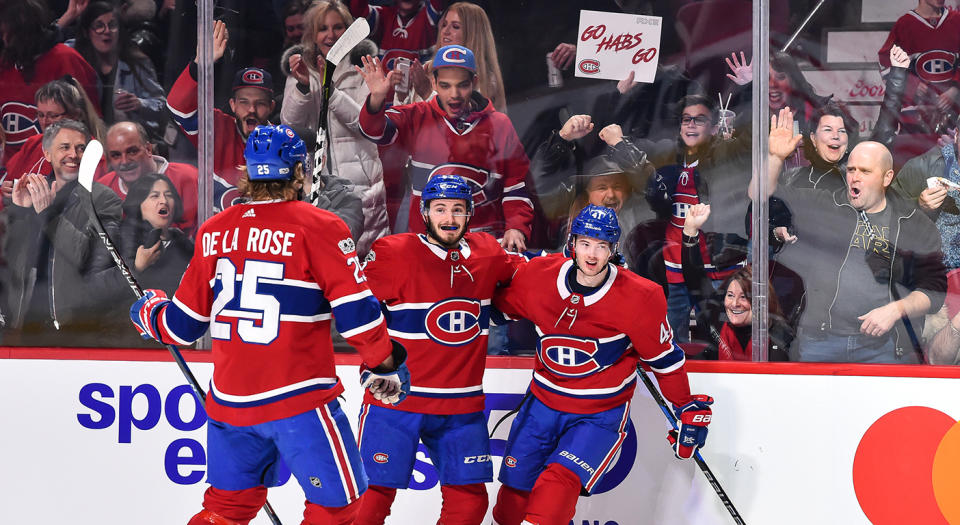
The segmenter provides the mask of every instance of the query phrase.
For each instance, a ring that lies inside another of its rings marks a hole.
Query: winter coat
[[[345,60],[332,74],[329,109],[327,116],[328,157],[325,172],[349,180],[355,187],[355,192],[361,197],[364,213],[364,228],[357,245],[357,254],[366,254],[374,240],[390,233],[386,208],[386,195],[381,164],[376,145],[365,139],[360,133],[358,122],[360,108],[369,93],[361,75],[354,69],[353,64]],[[281,113],[281,121],[290,126],[308,142],[316,136],[322,105],[322,78],[311,68],[309,86],[300,85],[289,69],[289,56],[302,52],[302,46],[293,46],[282,55],[281,67],[287,76]]]
[[[89,196],[83,188],[74,182],[58,191],[53,203],[39,214],[31,207],[22,207],[7,203],[7,230],[4,251],[7,256],[3,304],[8,328],[17,329],[23,327],[38,275],[37,264],[43,236],[50,241],[50,254],[47,264],[48,279],[52,285],[48,295],[51,305],[49,322],[65,332],[82,327],[95,329],[100,321],[102,299],[113,295],[114,290],[109,286],[109,273],[116,271],[91,222]],[[96,211],[107,228],[114,232],[122,213],[120,199],[106,186],[94,182],[93,200]],[[75,340],[69,342],[64,340],[63,344],[83,344]]]

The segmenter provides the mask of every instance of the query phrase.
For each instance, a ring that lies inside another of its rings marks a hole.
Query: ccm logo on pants
[[[464,464],[480,463],[485,462],[490,462],[490,455],[480,455],[478,456],[468,456],[464,457]]]

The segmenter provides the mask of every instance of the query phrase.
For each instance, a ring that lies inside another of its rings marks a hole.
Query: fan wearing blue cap
[[[437,101],[449,119],[465,120],[472,112],[481,110],[488,101],[476,102],[473,96],[478,81],[475,56],[471,50],[461,45],[448,45],[438,49],[432,63],[435,90]],[[375,114],[382,107],[395,81],[396,72],[382,73],[379,58],[368,56],[362,58],[363,69],[357,68],[362,73],[367,71],[380,73],[377,75],[369,74],[364,75],[371,92],[368,102],[368,109]]]

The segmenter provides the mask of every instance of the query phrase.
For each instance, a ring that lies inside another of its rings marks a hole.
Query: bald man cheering
[[[946,288],[945,268],[942,263],[939,235],[933,223],[910,202],[887,190],[894,177],[892,157],[886,147],[876,142],[862,142],[851,151],[846,169],[846,186],[834,192],[816,189],[777,188],[777,180],[785,158],[795,149],[801,138],[792,134],[793,114],[786,108],[772,119],[769,147],[768,191],[784,199],[793,215],[797,240],[783,251],[779,260],[802,276],[805,288],[806,308],[799,322],[799,334],[791,349],[791,360],[827,362],[916,363],[923,359],[919,338],[925,313],[940,309]],[[757,180],[751,180],[751,196]]]

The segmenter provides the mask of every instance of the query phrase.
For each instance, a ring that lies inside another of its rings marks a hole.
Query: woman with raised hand
[[[281,65],[287,74],[280,120],[290,126],[300,135],[309,139],[318,136],[318,129],[325,129],[326,143],[323,147],[322,175],[334,174],[350,181],[355,187],[355,193],[361,197],[364,213],[363,232],[357,242],[357,254],[365,255],[373,241],[389,233],[382,168],[376,145],[362,137],[359,130],[358,119],[361,105],[369,93],[362,77],[346,59],[335,69],[326,61],[327,54],[354,20],[341,1],[319,0],[304,15],[305,31],[300,45],[292,47],[284,53]],[[372,43],[362,43],[356,47],[365,53],[376,50]],[[323,90],[325,75],[329,75],[329,98],[325,99]]]

